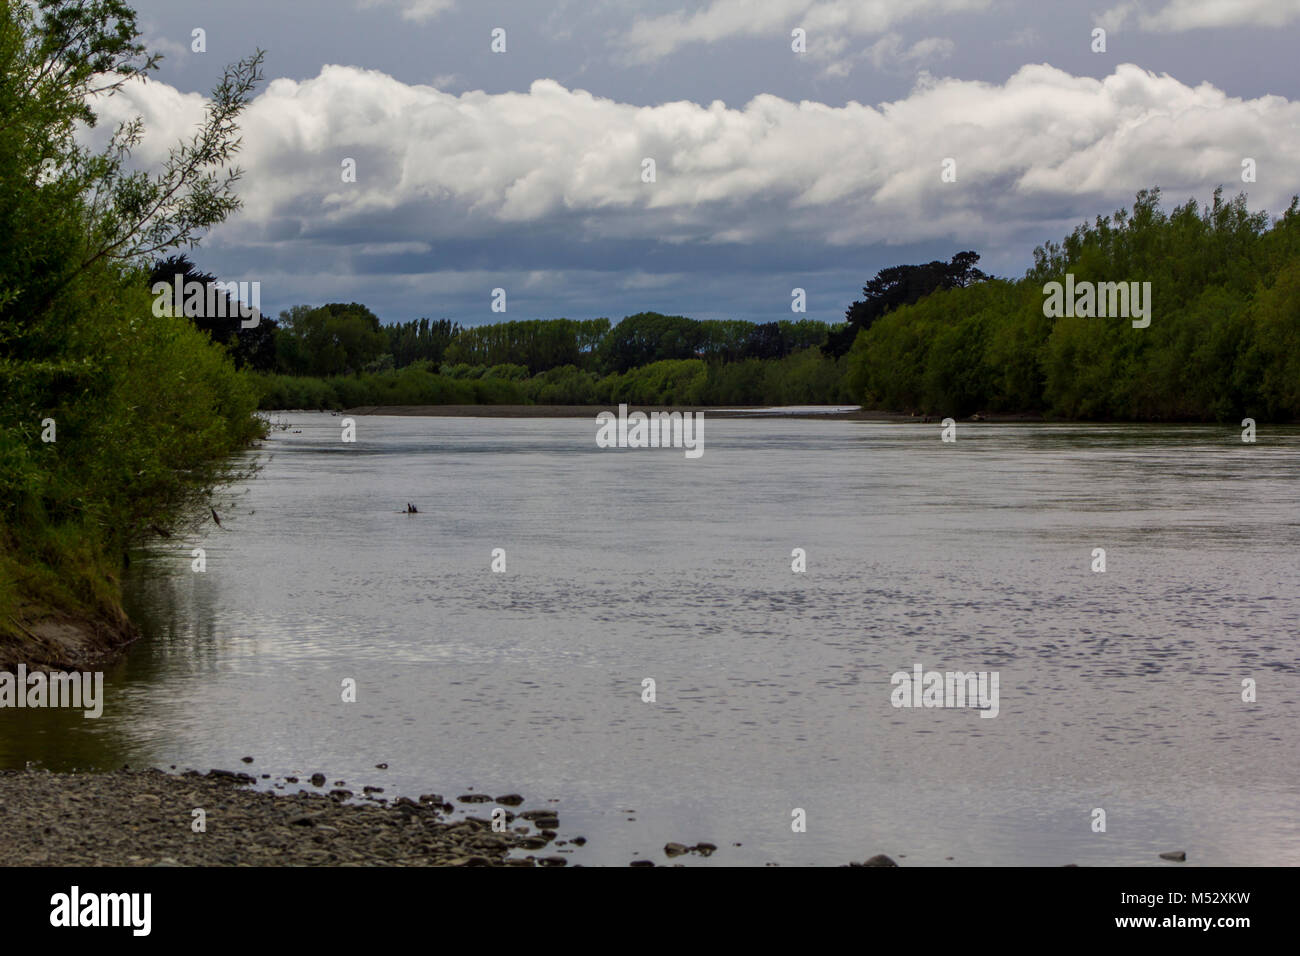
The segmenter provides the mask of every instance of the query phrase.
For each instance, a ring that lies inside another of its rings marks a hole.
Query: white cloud
[[[955,13],[988,9],[991,0],[911,0],[905,3],[898,0],[714,0],[703,10],[689,13],[684,10],[656,17],[640,19],[619,39],[635,60],[648,61],[662,57],[692,43],[711,43],[732,37],[769,35],[775,38],[788,37],[790,29],[801,27],[807,31],[810,49],[819,37],[867,36],[884,34],[901,21],[923,17],[935,18]]]
[[[566,241],[636,239],[677,241],[853,244],[956,239],[996,247],[1059,236],[1061,227],[1129,202],[1137,189],[1158,183],[1174,198],[1206,197],[1220,182],[1236,192],[1242,156],[1258,160],[1259,182],[1249,187],[1253,206],[1281,210],[1297,188],[1294,159],[1300,152],[1300,103],[1272,95],[1248,101],[1123,64],[1105,78],[1078,77],[1047,65],[1025,65],[1001,85],[924,76],[907,98],[874,106],[852,102],[838,106],[759,95],[741,108],[681,102],[636,107],[539,79],[527,92],[452,94],[351,67],[329,66],[307,81],[276,79],[254,101],[243,120],[244,211],[222,230],[242,243],[414,243],[562,235]],[[154,161],[201,118],[203,100],[150,81],[104,103],[106,121],[142,112],[151,131],[141,152]],[[946,156],[957,160],[958,182],[941,183],[939,166]],[[642,158],[656,158],[657,183],[641,182]],[[341,182],[342,159],[357,160],[357,183]]]
[[[1164,0],[1160,3],[1129,1],[1109,9],[1098,19],[1099,25],[1112,29],[1120,27],[1134,14],[1141,29],[1153,32],[1178,32],[1206,28],[1227,28],[1244,26],[1280,28],[1300,18],[1300,0]]]
[[[169,61],[181,59],[193,55],[189,45],[180,43],[168,37],[161,35],[146,34],[141,41],[149,52],[161,54]]]
[[[1124,25],[1139,9],[1135,0],[1127,0],[1125,2],[1110,8],[1095,18],[1096,25],[1108,31],[1120,30]]]
[[[359,4],[362,8],[395,5],[401,8],[401,15],[404,19],[421,22],[432,19],[454,7],[456,0],[359,0]]]
[[[909,69],[925,63],[932,63],[950,57],[955,47],[954,43],[949,39],[936,37],[925,38],[907,47],[898,33],[891,33],[880,39],[865,51],[864,56],[878,69]]]

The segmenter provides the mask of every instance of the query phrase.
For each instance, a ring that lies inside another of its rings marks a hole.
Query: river
[[[0,766],[62,769],[176,765],[306,777],[315,772],[398,795],[518,792],[561,815],[561,836],[587,836],[572,863],[624,864],[638,856],[663,861],[663,843],[710,841],[721,849],[691,865],[842,864],[884,852],[906,864],[1157,864],[1160,851],[1187,850],[1189,864],[1300,864],[1300,430],[1263,427],[1252,445],[1233,427],[960,423],[955,443],[940,441],[940,426],[781,418],[708,418],[704,455],[692,461],[679,449],[598,449],[595,420],[357,416],[357,442],[343,443],[339,415],[279,412],[283,424],[255,454],[262,471],[218,506],[223,522],[195,540],[165,542],[135,560],[127,583],[131,609],[147,636],[106,673],[107,703],[99,721],[64,711],[11,711],[0,725]],[[969,708],[894,708],[892,674],[923,669],[998,674],[997,717]],[[804,549],[807,571],[792,572],[793,549]],[[206,571],[192,570],[194,547],[205,549]],[[492,571],[494,549],[504,549],[505,572]],[[1106,572],[1093,571],[1096,548],[1105,549]],[[1243,680],[1254,681],[1256,700],[1243,701]],[[345,682],[356,681],[356,702],[343,701]]]

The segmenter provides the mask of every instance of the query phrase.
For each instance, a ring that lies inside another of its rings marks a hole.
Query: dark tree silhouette
[[[976,267],[980,257],[975,251],[958,252],[949,262],[936,260],[926,264],[894,266],[880,271],[863,289],[864,299],[853,302],[845,314],[848,325],[832,333],[823,348],[826,353],[837,357],[847,353],[858,333],[870,328],[879,318],[898,307],[914,303],[935,291],[963,287],[988,279],[987,275]]]
[[[225,308],[214,315],[208,315],[206,298],[196,314],[187,314],[196,327],[208,333],[212,340],[225,346],[237,366],[262,371],[273,371],[276,366],[275,338],[277,322],[264,314],[256,326],[244,329],[237,305],[223,290],[219,296],[225,299]],[[202,271],[185,255],[181,254],[156,261],[149,275],[148,282],[151,289],[158,281],[173,285],[176,276],[181,276],[181,283],[197,282],[206,287],[220,280],[215,276]]]

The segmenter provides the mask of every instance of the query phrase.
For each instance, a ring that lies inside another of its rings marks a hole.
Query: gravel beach
[[[564,846],[585,841],[558,838],[555,809],[521,810],[522,797],[484,798],[483,818],[445,819],[453,807],[437,794],[386,802],[345,803],[350,792],[277,794],[248,788],[257,780],[250,775],[226,771],[172,773],[127,769],[102,773],[0,771],[0,866],[565,866]],[[488,818],[498,805],[507,811],[507,832],[494,832]],[[204,811],[205,832],[195,832],[196,808]]]

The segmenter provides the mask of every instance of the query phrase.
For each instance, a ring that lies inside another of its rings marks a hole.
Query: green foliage
[[[706,339],[702,322],[682,316],[670,316],[650,312],[625,317],[605,337],[600,346],[600,363],[602,368],[611,372],[621,373],[660,361],[694,359],[700,352]]]
[[[254,381],[261,409],[338,409],[377,405],[524,404],[529,401],[525,385],[519,379],[479,375],[455,377],[434,372],[424,363],[417,363],[402,369],[326,378],[277,374],[256,375]],[[517,377],[517,367],[508,371]]]
[[[487,365],[516,364],[534,373],[565,365],[585,365],[609,329],[609,321],[603,318],[583,321],[565,319],[514,321],[462,329],[450,342],[445,351],[446,361],[451,364]]]
[[[147,284],[156,302],[161,298],[165,304],[164,309],[185,315],[198,328],[206,332],[212,340],[224,346],[238,367],[270,372],[276,367],[277,322],[258,313],[255,326],[245,328],[242,307],[253,307],[253,302],[244,303],[230,294],[229,289],[214,275],[200,271],[186,255],[166,257],[154,263],[149,274]],[[185,297],[184,290],[189,283],[196,283],[204,289],[201,297]],[[177,304],[174,290],[178,282],[182,291],[181,301]],[[209,296],[216,307],[209,316]],[[163,291],[160,283],[170,291]]]
[[[597,384],[598,400],[605,404],[625,403],[665,405],[697,405],[702,402],[708,369],[701,359],[662,361],[608,376]]]
[[[360,303],[331,303],[315,308],[301,305],[282,312],[276,334],[276,347],[279,367],[290,374],[320,377],[358,373],[384,353],[389,341],[376,315]]]
[[[116,578],[126,549],[159,530],[171,534],[195,522],[217,487],[241,473],[234,453],[264,432],[251,383],[235,370],[226,352],[184,317],[155,316],[145,280],[155,252],[195,242],[199,234],[239,205],[231,188],[239,173],[227,165],[238,146],[236,122],[259,76],[260,53],[230,68],[217,88],[205,123],[155,171],[127,171],[130,151],[143,130],[137,121],[120,128],[104,153],[92,154],[74,142],[75,124],[94,124],[93,103],[154,66],[139,43],[134,14],[117,0],[16,2],[0,1],[0,240],[0,636],[13,636],[16,619],[54,612],[118,618]]]
[[[416,362],[423,361],[435,364],[441,363],[450,344],[462,331],[460,325],[447,319],[431,322],[427,317],[409,322],[385,326],[383,330],[388,340],[388,351],[392,358],[392,368],[403,368]]]
[[[1266,214],[1249,212],[1244,195],[1226,202],[1219,190],[1204,208],[1191,200],[1166,214],[1160,207],[1158,190],[1140,191],[1132,208],[1081,226],[1063,241],[1035,249],[1034,265],[1020,282],[988,280],[939,291],[884,313],[855,338],[846,375],[850,392],[867,406],[962,417],[978,410],[1036,412],[1071,419],[1168,420],[1300,420],[1300,367],[1295,356],[1300,334],[1296,279],[1300,265],[1300,207],[1295,203],[1271,228]],[[1068,272],[1081,282],[1151,282],[1151,326],[1135,330],[1127,318],[1046,317],[1043,313],[1045,283],[1062,280]]]
[[[597,377],[591,373],[572,365],[551,369],[531,379],[525,384],[525,393],[530,401],[535,404],[560,405],[584,405],[596,403]]]
[[[705,362],[699,359],[665,360],[603,377],[574,365],[560,366],[530,377],[523,365],[496,365],[444,364],[435,374],[427,363],[417,363],[405,369],[364,374],[356,377],[307,377],[278,374],[257,376],[261,409],[337,409],[369,405],[505,403],[520,404],[589,405],[619,403],[670,405],[675,404],[831,404],[850,400],[844,380],[845,361],[827,357],[821,352],[816,336],[809,336],[813,344],[782,359]]]
[[[824,347],[829,354],[840,357],[849,350],[858,334],[871,328],[881,317],[898,308],[915,303],[936,291],[966,287],[985,280],[989,277],[975,266],[981,257],[973,251],[959,252],[948,262],[935,261],[922,265],[899,265],[882,270],[866,284],[863,290],[864,299],[852,303],[845,313],[846,322],[829,336]]]

